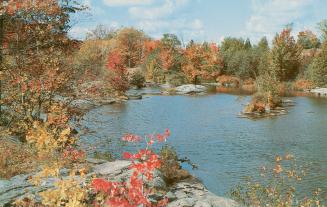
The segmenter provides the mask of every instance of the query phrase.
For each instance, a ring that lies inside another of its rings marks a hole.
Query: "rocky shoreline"
[[[169,200],[168,207],[230,207],[239,206],[236,202],[230,199],[218,196],[209,191],[199,180],[193,177],[181,181],[169,187],[165,182],[161,173],[157,170],[154,174],[154,180],[147,184],[156,189],[160,189],[150,196],[149,200],[154,203],[159,200],[165,197]],[[35,186],[30,183],[29,179],[37,175],[37,173],[18,175],[8,180],[0,180],[0,206],[10,206],[13,201],[27,197],[33,197],[37,200],[40,200],[36,193],[53,188],[56,181],[58,181],[58,178],[48,178],[43,180],[40,186]],[[108,162],[104,160],[87,159],[92,166],[90,171],[84,178],[76,176],[76,180],[80,180],[81,185],[85,185],[94,176],[113,181],[120,181],[128,179],[132,172],[128,167],[131,163],[129,161],[121,160],[117,160],[112,162]],[[63,179],[68,178],[69,170],[67,169],[62,169],[60,173]]]

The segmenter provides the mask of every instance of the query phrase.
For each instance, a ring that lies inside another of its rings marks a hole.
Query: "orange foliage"
[[[293,89],[297,91],[302,91],[314,88],[314,84],[311,81],[303,79],[298,79],[300,80],[296,80],[293,84]]]
[[[220,76],[218,76],[217,81],[218,82],[224,86],[231,84],[235,85],[237,87],[239,86],[240,80],[240,79],[234,76],[222,75]]]
[[[182,65],[182,69],[190,81],[194,82],[198,76],[203,79],[208,80],[215,79],[220,73],[220,69],[222,66],[222,60],[220,56],[218,47],[214,44],[208,45],[193,44],[186,48],[183,53],[185,60]]]

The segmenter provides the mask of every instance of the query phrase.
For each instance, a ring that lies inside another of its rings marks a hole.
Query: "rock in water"
[[[205,92],[207,91],[207,87],[200,85],[189,84],[185,85],[182,85],[175,88],[176,92],[176,93],[180,94],[184,94],[197,93]]]

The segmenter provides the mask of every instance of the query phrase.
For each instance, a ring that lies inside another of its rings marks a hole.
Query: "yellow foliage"
[[[70,135],[71,129],[68,127],[62,130],[57,128],[51,129],[48,123],[42,123],[38,121],[37,121],[33,123],[33,128],[29,130],[26,136],[26,138],[27,142],[36,146],[36,147],[39,151],[52,152],[56,150],[64,149],[67,145],[75,144],[76,140],[77,139],[70,137]]]
[[[59,180],[55,185],[56,189],[52,189],[39,193],[42,199],[42,204],[49,206],[56,206],[75,207],[82,207],[87,205],[83,202],[87,199],[88,194],[86,189],[82,187],[79,179],[72,177],[68,177],[70,178]]]

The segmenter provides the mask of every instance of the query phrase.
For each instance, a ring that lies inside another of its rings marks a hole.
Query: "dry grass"
[[[6,138],[0,138],[0,178],[9,178],[16,175],[20,174],[33,172],[37,167],[39,158],[38,160],[37,152],[33,149],[28,146],[18,143],[16,143],[12,141],[6,140]]]
[[[38,171],[43,166],[47,164],[52,163],[60,159],[60,155],[57,153],[39,153],[36,149],[25,143],[16,142],[12,140],[10,140],[5,137],[0,137],[0,178],[8,179],[16,175],[29,173]],[[69,165],[70,163],[66,164]]]

